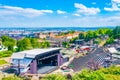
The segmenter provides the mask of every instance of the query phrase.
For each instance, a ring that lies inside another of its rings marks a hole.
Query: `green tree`
[[[50,46],[50,42],[46,41],[45,43],[47,46],[48,48]]]
[[[117,26],[113,31],[114,37],[116,38],[120,38],[120,26]]]
[[[113,36],[113,30],[111,29],[106,29],[106,34],[109,36]]]
[[[96,39],[99,35],[99,32],[97,30],[93,32],[94,39],[95,37]]]
[[[14,51],[14,46],[16,45],[16,41],[14,39],[4,35],[4,36],[1,37],[3,45],[8,48],[9,51]]]
[[[65,48],[69,48],[69,42],[62,42],[62,44]]]
[[[34,38],[30,38],[31,46],[34,48],[38,48],[39,46],[39,44],[38,39]]]
[[[32,48],[31,43],[29,38],[25,38],[23,39],[18,41],[17,43],[18,51],[20,51],[27,50]]]
[[[94,42],[96,44],[100,44],[102,40],[100,38],[96,38]]]
[[[105,33],[105,32],[104,28],[99,28],[101,29],[98,29],[99,34],[104,35]]]
[[[85,37],[85,33],[83,32],[79,34],[79,39],[84,39]]]
[[[11,40],[10,39],[8,36],[4,35],[1,37],[2,41],[3,42]]]
[[[90,30],[89,30],[86,35],[85,40],[87,41],[93,38],[94,38],[94,31]]]
[[[72,34],[76,31],[73,30],[71,30],[67,32],[69,33],[67,34]]]
[[[76,40],[80,38],[76,37],[74,39],[73,37],[70,41],[70,43],[74,43],[75,41]]]
[[[40,48],[48,48],[50,46],[50,42],[46,41],[40,43]]]
[[[111,37],[106,40],[106,44],[112,44],[114,42],[114,38],[112,37]]]

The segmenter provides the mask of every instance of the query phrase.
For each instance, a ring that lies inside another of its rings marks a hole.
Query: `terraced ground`
[[[101,62],[105,59],[103,58],[107,58],[108,57],[106,53],[104,52],[103,48],[97,48],[96,50],[92,52],[85,56],[77,58],[76,58],[69,64],[73,65],[73,69],[75,72],[79,71],[84,68],[87,68],[87,62],[92,59],[95,61],[100,62]]]

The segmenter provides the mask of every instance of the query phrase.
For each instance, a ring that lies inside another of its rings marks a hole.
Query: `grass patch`
[[[6,64],[8,63],[4,60],[0,60],[0,65]]]

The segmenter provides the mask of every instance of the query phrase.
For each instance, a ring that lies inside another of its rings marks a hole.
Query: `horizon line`
[[[26,27],[22,26],[18,27],[19,26],[14,27],[10,26],[12,27],[6,27],[8,26],[4,27],[0,27],[0,29],[5,28],[62,28],[60,27],[65,28],[74,28],[72,27],[77,28],[106,28],[117,27],[115,26],[95,26],[87,27],[83,26],[85,27],[77,26],[48,26],[44,27],[46,26],[42,27],[43,26],[39,27]]]

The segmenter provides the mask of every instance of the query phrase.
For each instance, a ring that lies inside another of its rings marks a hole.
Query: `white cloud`
[[[91,3],[95,5],[96,3],[97,2],[93,2]]]
[[[92,27],[95,26],[93,27],[102,26],[115,26],[120,25],[119,20],[120,22],[120,16],[89,16],[87,17],[79,17],[81,18],[74,19],[73,23],[83,27],[83,26],[88,27]]]
[[[120,6],[120,4],[117,5]]]
[[[120,6],[119,8],[120,4],[120,0],[111,0],[112,6],[111,8],[105,7],[104,6],[104,10],[109,11],[120,11]]]
[[[111,0],[116,3],[120,3],[120,0]]]
[[[65,14],[66,12],[65,11],[57,10],[57,13],[60,14]]]
[[[93,7],[89,8],[82,4],[76,3],[74,5],[76,9],[77,7],[77,12],[78,14],[89,15],[94,15],[100,12],[100,9],[99,8],[95,8]]]
[[[42,15],[48,13],[53,13],[53,11],[51,10],[39,10],[31,8],[24,8],[20,7],[6,6],[0,5],[0,15],[17,15],[29,17],[33,17]]]
[[[11,26],[16,27],[21,27],[19,26],[23,27],[21,26],[32,27],[34,26],[39,27],[46,27],[50,26],[57,27],[63,27],[67,26],[71,27],[69,26],[74,27],[72,26],[80,27],[78,26],[85,27],[90,27],[105,26],[113,26],[120,25],[120,14],[116,14],[118,15],[113,15],[115,16],[111,15],[111,16],[109,15],[105,16],[107,15],[103,15],[99,16],[101,15],[91,16],[81,16],[76,18],[76,17],[69,16],[57,17],[51,17],[53,18],[49,17],[45,18],[43,15],[43,17],[39,16],[34,18],[34,21],[31,17],[30,19],[26,18],[19,17],[19,18],[12,17],[6,16],[0,17],[0,26],[11,27]]]
[[[82,16],[79,14],[72,14],[75,16]]]

